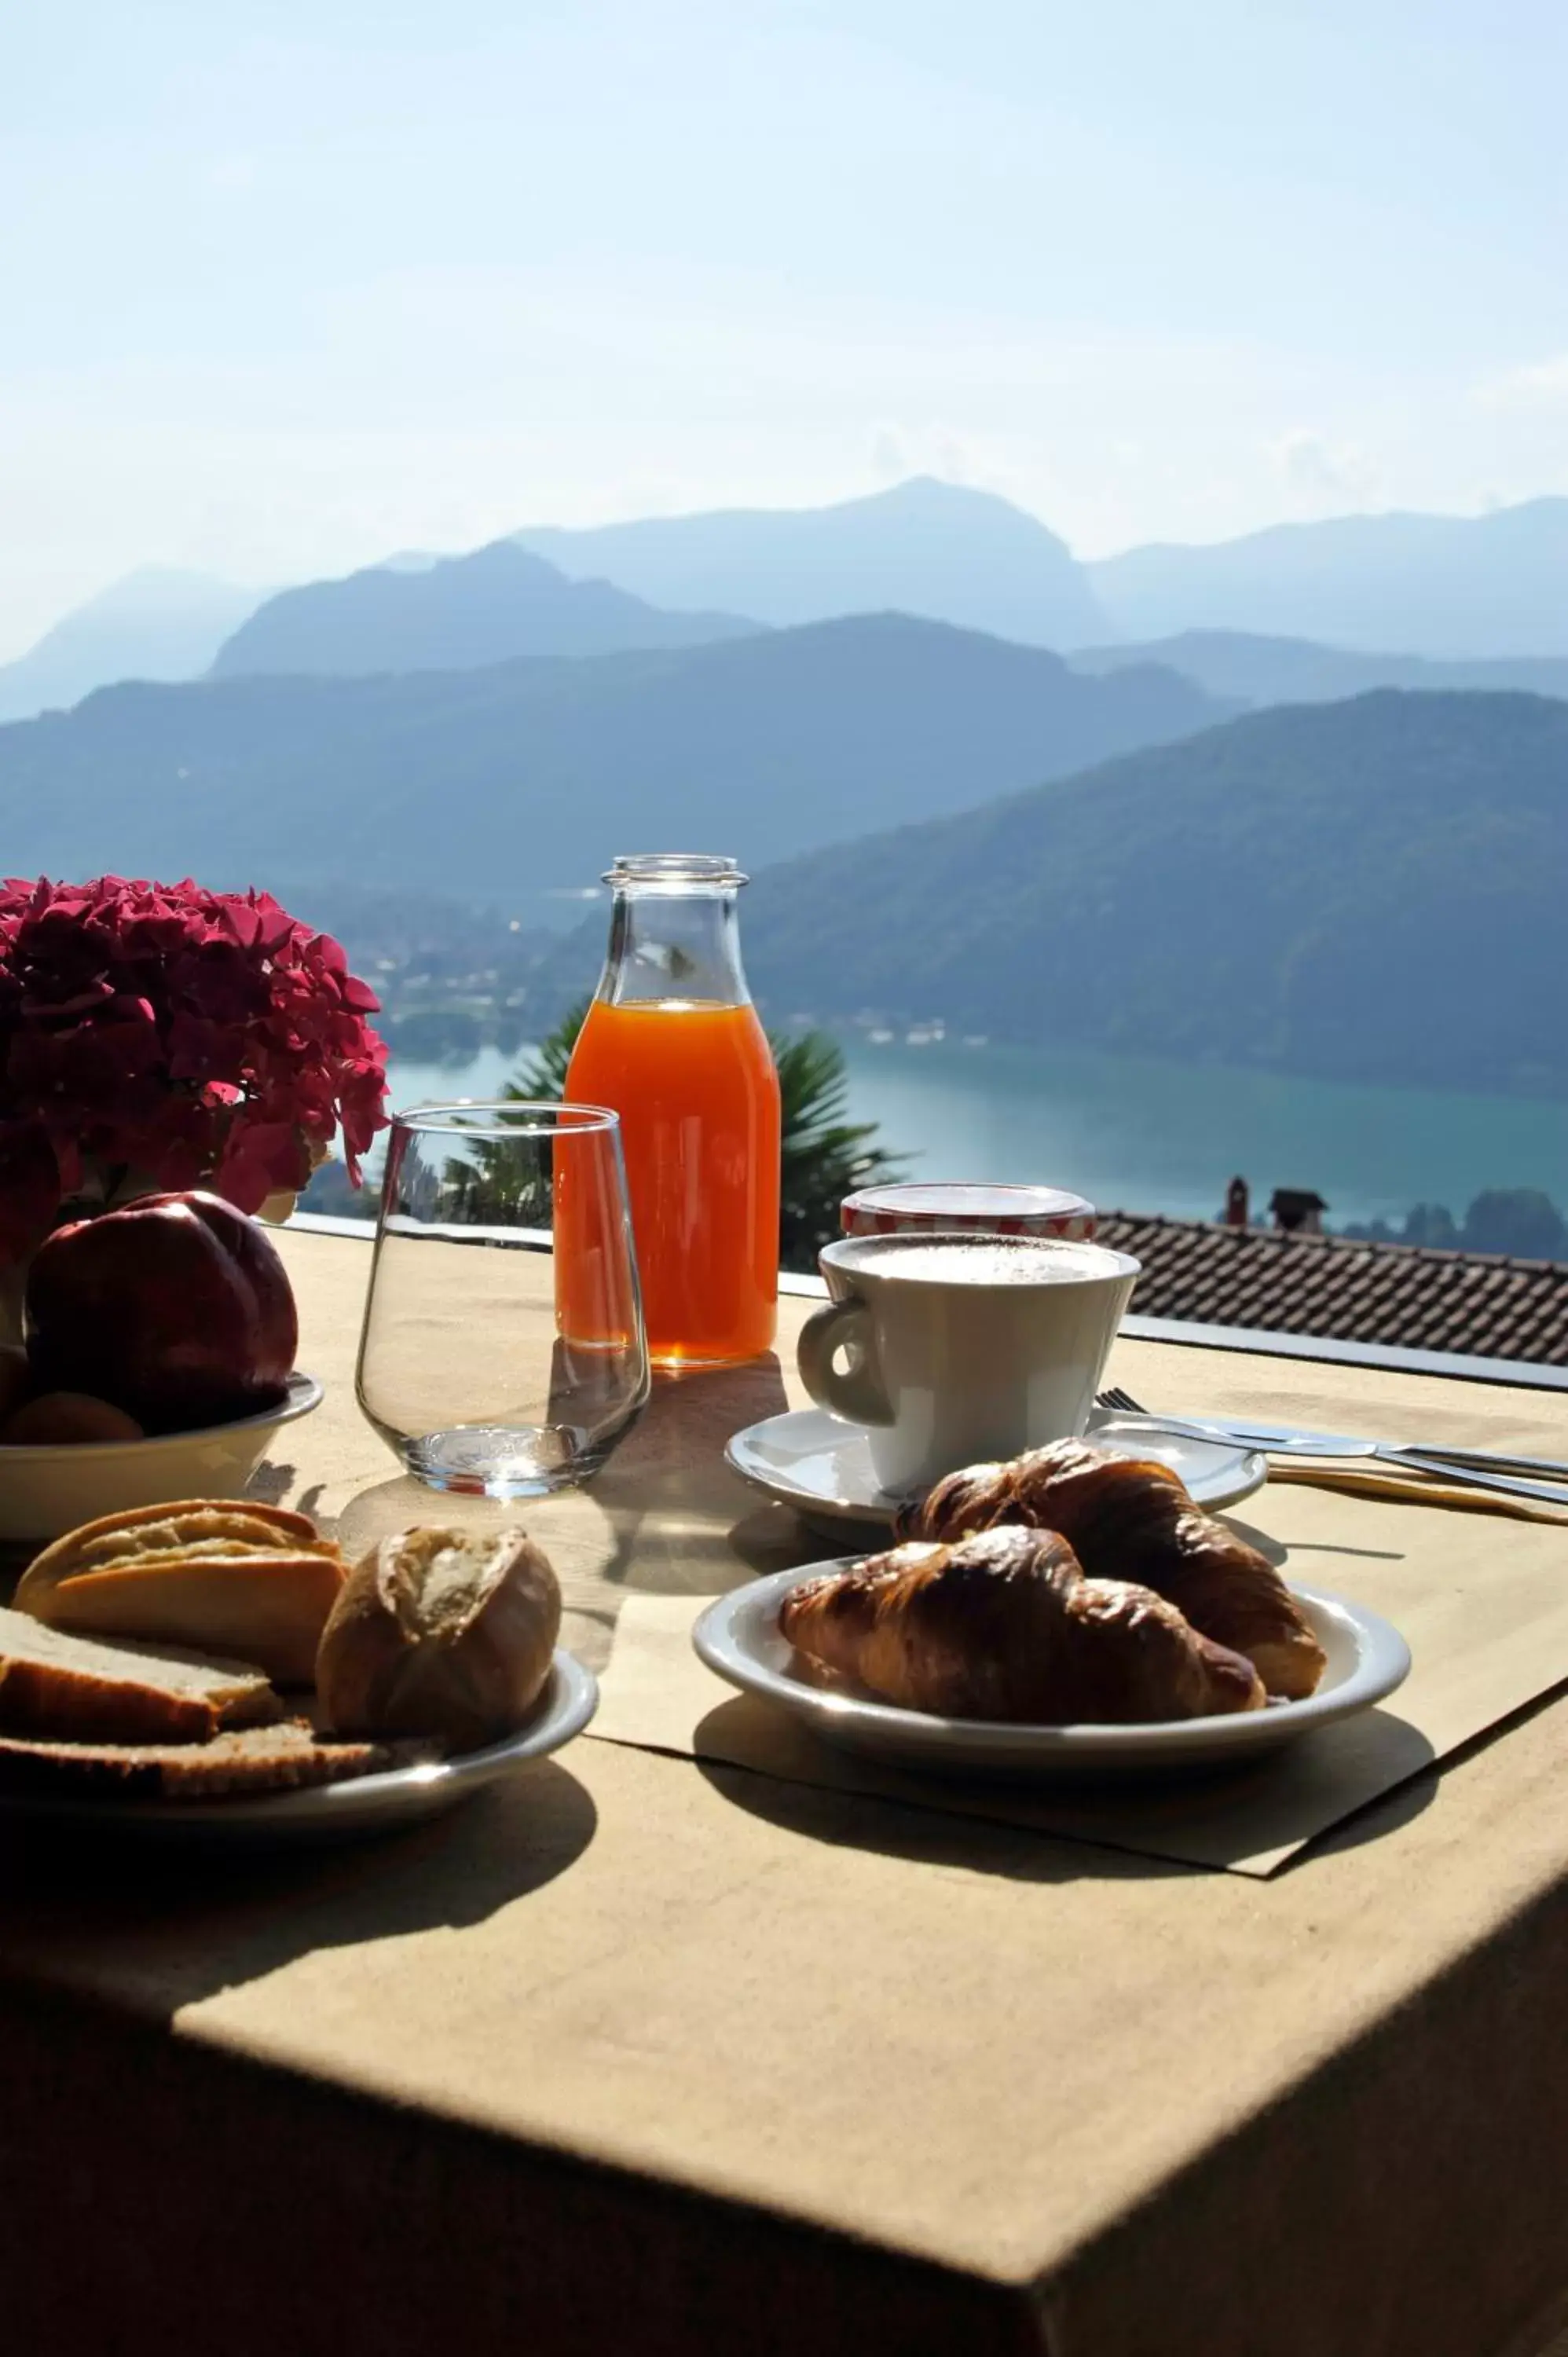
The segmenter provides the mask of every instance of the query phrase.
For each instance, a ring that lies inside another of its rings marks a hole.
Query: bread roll
[[[548,1676],[561,1617],[559,1584],[546,1557],[520,1529],[488,1534],[420,1526],[381,1541],[352,1570],[326,1624],[316,1665],[318,1706],[327,1727],[350,1736],[421,1736],[438,1738],[453,1750],[467,1750],[499,1739],[523,1721]]]
[[[59,1629],[210,1650],[253,1663],[284,1686],[306,1686],[312,1682],[318,1642],[346,1574],[338,1550],[303,1515],[246,1500],[171,1501],[101,1518],[55,1541],[29,1566],[16,1593],[17,1608]]]

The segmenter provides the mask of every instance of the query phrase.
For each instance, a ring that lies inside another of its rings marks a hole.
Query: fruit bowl
[[[297,1371],[289,1376],[285,1398],[265,1410],[222,1424],[130,1440],[65,1445],[0,1446],[0,1541],[49,1539],[101,1516],[141,1506],[191,1498],[240,1497],[279,1428],[312,1412],[321,1402],[324,1389],[317,1379]]]

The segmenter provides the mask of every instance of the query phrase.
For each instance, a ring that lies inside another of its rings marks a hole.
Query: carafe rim
[[[738,889],[749,881],[733,856],[684,853],[649,853],[616,856],[601,879],[614,890],[713,891]]]

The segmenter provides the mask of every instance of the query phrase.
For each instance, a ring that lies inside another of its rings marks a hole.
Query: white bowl
[[[0,1540],[50,1539],[106,1514],[177,1500],[240,1497],[279,1427],[312,1412],[323,1400],[323,1386],[314,1378],[297,1371],[290,1376],[285,1400],[264,1411],[221,1425],[127,1441],[65,1445],[0,1446]]]

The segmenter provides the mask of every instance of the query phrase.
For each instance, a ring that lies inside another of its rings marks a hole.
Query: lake
[[[1561,1103],[1329,1083],[1212,1066],[1195,1067],[1078,1050],[1025,1050],[940,1041],[875,1045],[854,1035],[846,1039],[852,1117],[878,1123],[886,1151],[909,1156],[911,1177],[1043,1181],[1078,1190],[1102,1207],[1213,1219],[1234,1173],[1249,1179],[1256,1217],[1277,1186],[1314,1188],[1330,1203],[1330,1224],[1401,1217],[1415,1201],[1444,1202],[1456,1216],[1486,1187],[1539,1188],[1568,1210],[1568,1106]],[[460,1067],[393,1062],[390,1101],[394,1104],[495,1093],[519,1060],[489,1049]]]

